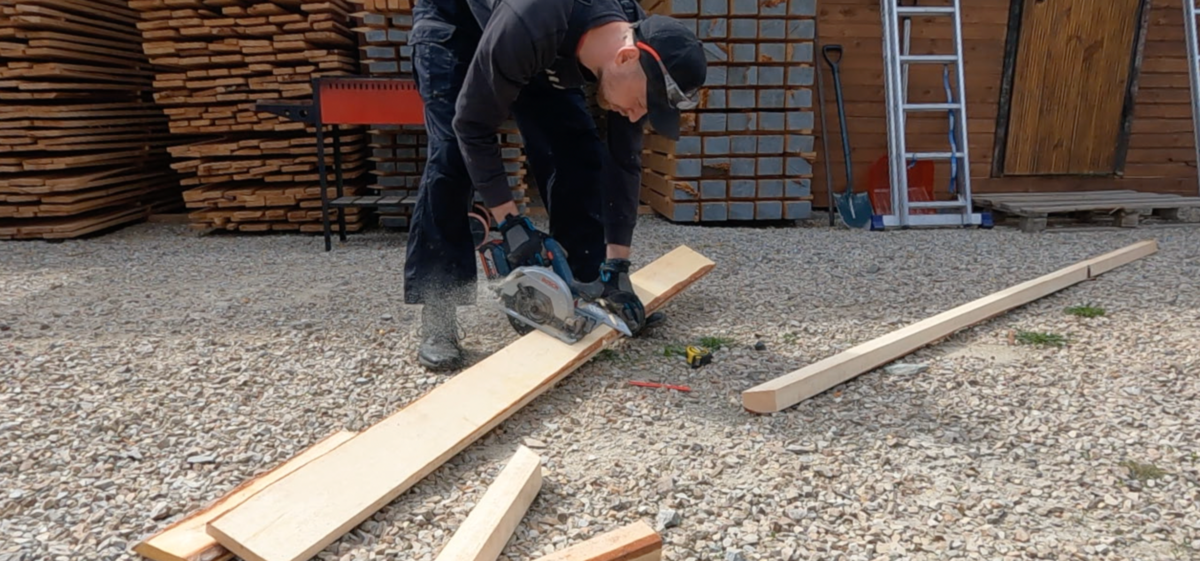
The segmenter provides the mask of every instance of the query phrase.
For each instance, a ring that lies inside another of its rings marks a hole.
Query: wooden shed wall
[[[1129,189],[1195,195],[1198,189],[1182,9],[1177,2],[1150,0],[1150,13],[1134,108],[1124,177],[992,177],[996,131],[1005,67],[1005,54],[1011,0],[973,0],[964,3],[963,25],[972,181],[975,192]],[[840,66],[856,191],[862,192],[869,168],[888,150],[882,69],[882,37],[879,0],[818,0],[819,45],[840,44],[846,49]],[[834,191],[845,188],[844,160],[831,70],[818,52],[817,62],[825,82],[825,108]],[[946,150],[946,115],[936,114],[909,119],[910,136],[921,148]],[[940,67],[915,71],[910,75],[910,95],[913,101],[945,101]],[[912,52],[949,52],[951,37],[945,28],[913,23]],[[827,208],[824,155],[816,163],[813,182],[814,207]],[[947,164],[938,163],[937,192],[947,193]],[[818,135],[824,134],[817,119]]]

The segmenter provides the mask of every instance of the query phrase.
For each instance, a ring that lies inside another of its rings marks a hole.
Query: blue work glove
[[[538,265],[543,266],[547,265],[545,242],[549,236],[535,228],[532,222],[527,217],[510,215],[498,226],[503,242],[504,252],[511,268],[515,269],[519,267]]]
[[[599,277],[590,283],[580,285],[579,293],[584,299],[598,304],[624,320],[632,334],[636,335],[646,326],[646,314],[644,306],[633,287],[629,274],[630,262],[625,259],[608,259],[601,265]]]

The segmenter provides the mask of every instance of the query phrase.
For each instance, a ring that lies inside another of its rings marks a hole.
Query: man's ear
[[[640,57],[640,51],[636,46],[630,45],[624,45],[617,51],[615,61],[618,66],[623,66],[632,62],[637,61]]]

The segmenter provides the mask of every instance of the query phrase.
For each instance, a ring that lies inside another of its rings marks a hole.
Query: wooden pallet
[[[1153,215],[1169,220],[1180,220],[1183,209],[1200,208],[1200,197],[1184,197],[1176,195],[1142,192],[1134,190],[1106,191],[974,194],[972,200],[976,206],[989,210],[995,215],[997,222],[1009,216],[1015,217],[1018,221],[1018,227],[1025,232],[1038,232],[1046,229],[1049,220],[1053,217],[1062,217],[1089,223],[1094,221],[1100,216],[1112,216],[1118,226],[1129,228],[1137,227],[1142,216]]]

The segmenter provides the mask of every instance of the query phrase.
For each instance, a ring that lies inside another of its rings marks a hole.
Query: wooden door
[[[1123,115],[1128,93],[1141,0],[1014,0],[1022,2],[1019,37],[1014,64],[1003,170],[1005,175],[1109,175],[1118,171],[1117,151],[1123,131]]]

